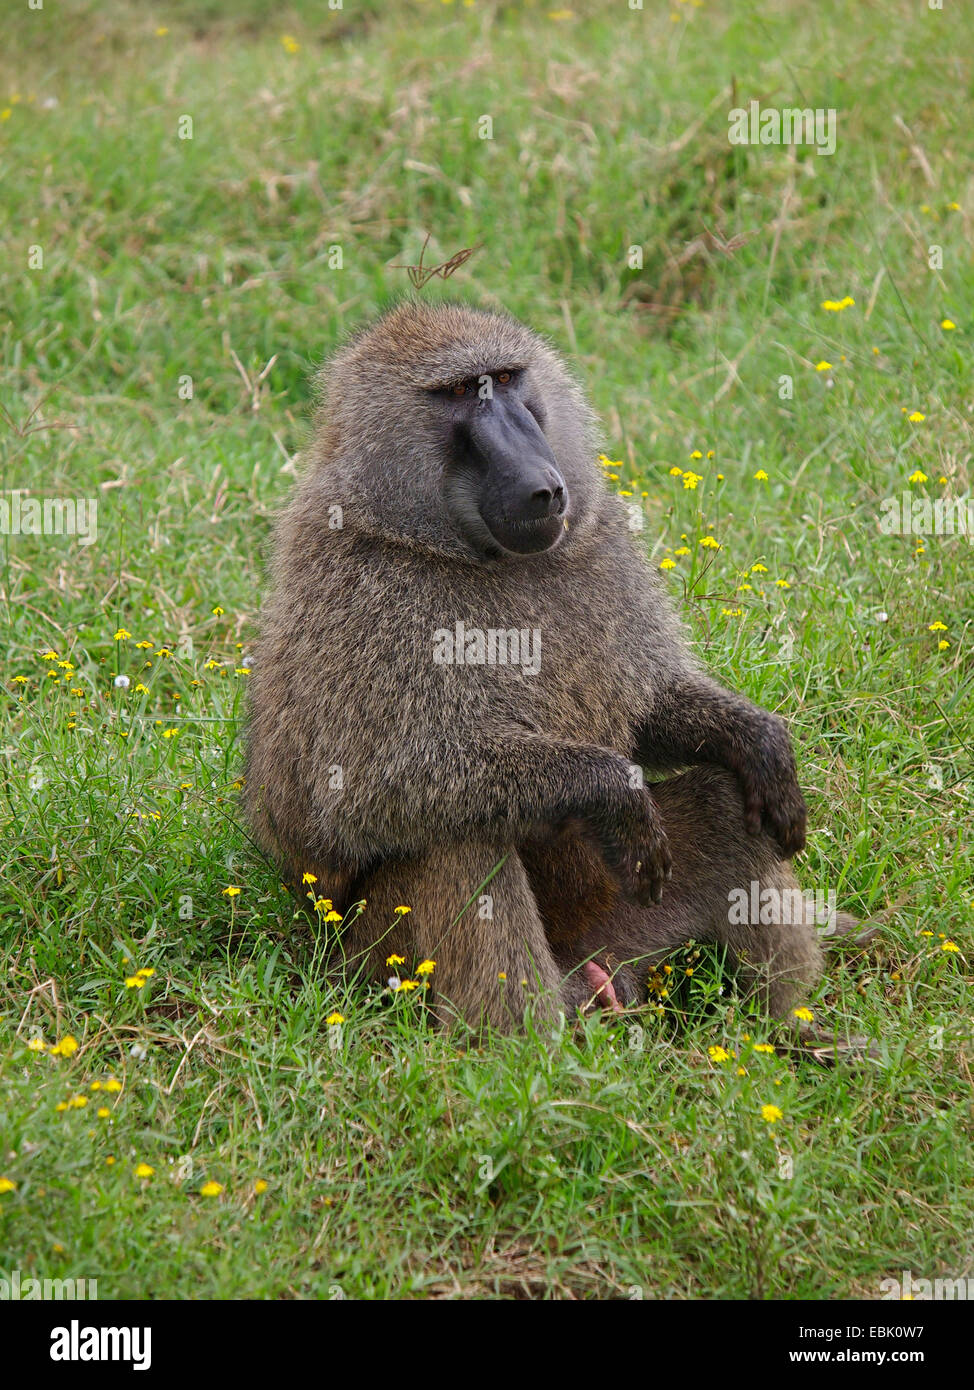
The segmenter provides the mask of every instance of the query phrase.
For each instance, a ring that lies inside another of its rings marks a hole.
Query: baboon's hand
[[[592,821],[605,862],[617,877],[624,892],[644,906],[662,901],[663,884],[671,878],[671,858],[661,815],[646,788],[633,788],[617,805],[599,812]]]
[[[784,857],[789,858],[804,848],[806,837],[807,808],[797,780],[797,769],[789,735],[784,722],[771,715],[761,722],[757,736],[737,770],[744,791],[746,828],[752,833],[758,833],[763,825],[776,841]]]

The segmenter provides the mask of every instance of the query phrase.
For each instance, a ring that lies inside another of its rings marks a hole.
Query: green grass
[[[101,1296],[596,1297],[877,1297],[883,1276],[970,1275],[971,1226],[972,550],[963,538],[880,535],[879,501],[904,492],[962,497],[970,490],[974,35],[957,5],[794,3],[649,6],[573,3],[570,18],[550,19],[551,5],[295,5],[269,23],[260,4],[65,4],[7,16],[0,72],[0,491],[98,499],[98,538],[0,536],[4,663],[0,745],[0,1177],[0,1271],[97,1278]],[[682,602],[697,645],[718,677],[789,718],[814,825],[800,877],[884,925],[869,949],[834,957],[813,1010],[827,1025],[881,1039],[881,1063],[832,1070],[751,1049],[770,1029],[736,1000],[712,953],[676,955],[665,1012],[473,1048],[424,1028],[416,1001],[327,992],[314,933],[246,837],[237,808],[247,645],[254,639],[267,536],[308,433],[309,373],[342,335],[399,290],[428,230],[431,263],[483,242],[446,289],[518,313],[572,357],[603,419],[613,485],[643,501],[647,552]],[[727,111],[754,97],[764,105],[837,108],[837,153],[728,145]],[[27,1049],[68,1034],[81,1045],[69,1058]],[[142,966],[156,971],[141,991],[123,982]]]

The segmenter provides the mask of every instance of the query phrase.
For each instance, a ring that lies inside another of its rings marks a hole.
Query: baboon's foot
[[[796,1021],[796,1025],[783,1041],[783,1045],[792,1055],[805,1057],[827,1067],[834,1067],[840,1062],[862,1065],[868,1062],[882,1062],[882,1053],[875,1039],[853,1034],[845,1036],[829,1030],[822,1024]]]
[[[874,921],[861,921],[848,913],[838,912],[830,923],[818,932],[824,946],[828,948],[859,948],[871,942],[879,932],[881,923]]]

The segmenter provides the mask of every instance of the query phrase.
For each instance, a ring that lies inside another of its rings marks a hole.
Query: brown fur
[[[340,351],[323,373],[323,402],[311,464],[278,526],[274,577],[253,677],[246,798],[254,833],[297,883],[305,870],[341,912],[363,897],[368,908],[343,935],[347,965],[383,979],[389,954],[436,959],[431,996],[440,1015],[516,1027],[530,995],[541,1009],[577,1008],[590,994],[577,967],[589,956],[608,965],[624,1003],[645,999],[647,962],[688,938],[724,941],[776,1016],[784,1014],[821,971],[814,927],[731,927],[727,918],[732,887],[794,885],[786,860],[804,841],[804,809],[782,721],[718,686],[698,669],[664,593],[630,537],[624,512],[599,478],[593,420],[578,387],[549,346],[515,320],[461,306],[406,301]],[[570,496],[565,535],[551,551],[521,557],[480,555],[445,514],[442,498],[445,439],[428,388],[518,365]],[[435,665],[433,633],[462,621],[469,628],[539,629],[543,654],[537,675],[506,665]],[[692,769],[643,790],[632,760],[658,772]],[[658,905],[648,895],[665,868],[667,840],[674,870]]]

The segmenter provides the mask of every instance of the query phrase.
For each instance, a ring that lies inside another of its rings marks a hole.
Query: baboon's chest
[[[502,720],[531,728],[550,737],[627,748],[639,708],[644,704],[643,681],[638,655],[622,614],[607,608],[587,614],[570,593],[526,593],[505,596],[504,604],[486,602],[475,611],[442,624],[437,660],[451,667],[448,684],[461,700],[465,690],[469,699]]]

